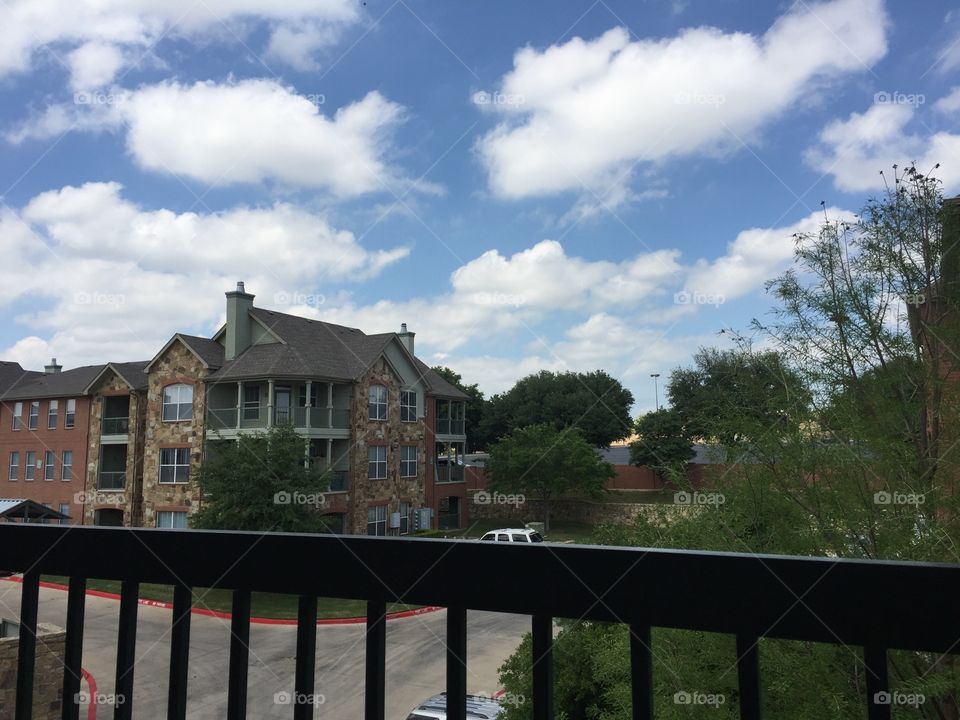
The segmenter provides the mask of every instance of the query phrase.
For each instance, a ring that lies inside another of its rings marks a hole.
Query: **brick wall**
[[[32,720],[57,720],[61,715],[64,652],[65,646],[65,632],[59,627],[38,623]],[[19,637],[0,638],[0,720],[14,720],[17,668],[17,655],[19,648]]]

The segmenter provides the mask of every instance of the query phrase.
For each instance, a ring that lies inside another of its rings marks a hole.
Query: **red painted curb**
[[[97,686],[94,677],[85,669],[81,668],[82,677],[88,682],[90,700],[88,707],[87,720],[96,720],[97,712]]]
[[[410,610],[388,613],[385,619],[390,620],[405,618],[438,611],[445,608],[437,606],[428,606]],[[317,625],[339,625],[367,623],[367,617],[351,617],[349,618],[329,618],[317,620]],[[250,622],[256,624],[297,626],[297,619],[251,617]],[[190,611],[195,614],[226,619],[232,619],[231,613],[193,607]],[[168,609],[174,607],[170,602],[139,598],[138,604],[146,606]],[[119,594],[89,589],[85,593],[91,596],[115,600],[121,599]],[[44,581],[40,581],[39,585],[45,588],[65,591],[69,589],[67,585]],[[22,576],[12,576],[1,579],[9,581],[22,583]]]

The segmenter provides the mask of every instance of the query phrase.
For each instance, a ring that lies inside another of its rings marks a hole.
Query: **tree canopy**
[[[695,455],[690,437],[685,429],[679,411],[671,408],[662,408],[638,418],[635,424],[635,431],[638,437],[630,446],[630,462],[635,465],[646,466],[654,469],[662,480],[681,475],[686,464]]]

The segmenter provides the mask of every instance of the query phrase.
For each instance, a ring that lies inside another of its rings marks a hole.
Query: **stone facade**
[[[62,693],[65,641],[65,633],[60,627],[44,624],[38,624],[35,665],[32,719],[37,720],[57,720],[61,717]],[[0,720],[13,720],[15,709],[17,666],[17,656],[19,648],[19,637],[0,638]]]
[[[206,389],[203,380],[209,373],[202,362],[178,339],[152,365],[148,374],[149,382],[146,401],[142,493],[143,500],[142,523],[144,527],[155,527],[157,511],[186,511],[190,515],[200,508],[201,494],[198,484],[192,479],[202,459],[206,410]],[[185,483],[163,485],[159,481],[161,448],[189,448],[191,480]],[[163,392],[166,386],[182,383],[193,386],[192,420],[173,422],[163,420]]]
[[[146,396],[142,393],[134,392],[127,383],[112,370],[108,370],[97,385],[91,389],[91,403],[84,511],[84,524],[95,523],[97,509],[119,509],[123,511],[123,526],[138,526],[142,524],[142,489],[144,446],[144,425],[146,414]],[[126,464],[126,482],[123,490],[98,490],[101,450],[102,421],[106,397],[129,395],[127,459]]]
[[[641,517],[654,521],[668,522],[673,518],[699,512],[702,508],[681,505],[663,504],[600,502],[576,499],[562,499],[555,502],[551,514],[551,521],[565,521],[580,522],[592,525],[603,523],[628,524]],[[528,499],[521,505],[495,504],[478,503],[472,498],[468,498],[472,520],[493,519],[514,522],[520,526],[528,522],[542,522],[544,517],[542,505],[539,501]]]
[[[378,505],[386,505],[388,525],[390,514],[399,511],[399,502],[408,502],[414,509],[425,506],[425,476],[427,460],[424,419],[420,418],[415,422],[400,422],[400,379],[386,361],[381,356],[353,388],[351,426],[354,435],[350,461],[351,473],[351,500],[344,530],[356,534],[367,533],[368,507]],[[383,480],[368,480],[368,448],[372,445],[383,445],[387,447],[387,478]],[[388,393],[387,419],[382,421],[369,420],[368,413],[369,390],[372,385],[384,385]],[[417,477],[400,478],[401,445],[415,445],[417,449]]]

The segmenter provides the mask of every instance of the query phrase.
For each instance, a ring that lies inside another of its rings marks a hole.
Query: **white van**
[[[496,720],[504,710],[499,702],[488,696],[475,696],[467,695],[467,720]],[[406,720],[446,720],[446,693],[441,693],[430,698],[419,705],[407,716]]]

